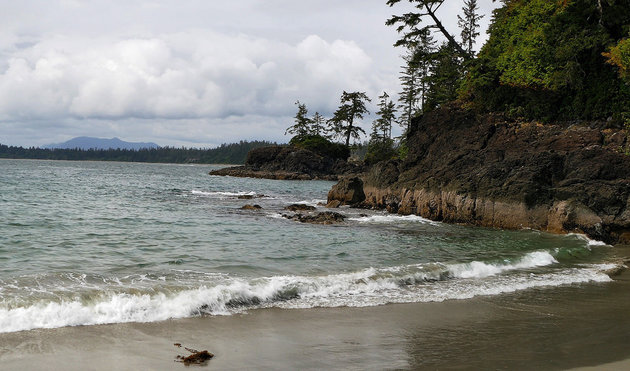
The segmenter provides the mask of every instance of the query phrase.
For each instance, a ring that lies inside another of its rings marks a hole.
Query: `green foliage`
[[[112,149],[106,150],[56,149],[44,149],[33,147],[27,148],[4,145],[0,144],[0,158],[23,159],[68,160],[80,161],[84,160],[97,161],[139,162],[160,163],[192,163],[215,164],[244,164],[248,152],[255,148],[276,145],[276,143],[265,141],[240,141],[239,143],[225,144],[212,149],[205,149],[165,147],[135,150]]]
[[[385,91],[379,98],[379,111],[377,111],[378,118],[373,123],[371,137],[368,143],[367,152],[364,159],[365,163],[369,165],[385,160],[390,159],[396,156],[396,152],[393,147],[394,142],[391,138],[391,130],[392,124],[395,119],[395,114],[396,110],[393,101],[389,100],[389,96]]]
[[[605,118],[624,110],[630,103],[630,87],[619,78],[614,67],[608,64],[602,54],[615,44],[624,46],[622,39],[630,22],[630,0],[565,0],[561,1],[537,0],[504,0],[504,6],[496,10],[489,30],[490,38],[470,67],[468,75],[461,89],[461,97],[472,102],[475,107],[485,111],[501,111],[518,116],[540,120]]]
[[[607,58],[608,63],[617,67],[619,72],[619,76],[624,79],[630,84],[630,39],[621,39],[617,45],[610,47],[609,51],[602,54]]]
[[[409,131],[412,119],[422,113],[425,105],[428,86],[427,81],[430,72],[430,68],[436,51],[434,39],[429,29],[425,29],[419,33],[416,41],[412,46],[408,48],[407,53],[403,58],[405,64],[402,68],[400,79],[402,90],[399,95],[399,103],[398,107],[401,111],[398,122],[406,131]]]
[[[320,155],[337,159],[347,159],[350,155],[350,150],[348,147],[338,143],[334,143],[322,136],[310,134],[305,136],[292,138],[289,144],[299,148],[310,150]]]
[[[479,34],[478,29],[480,25],[479,23],[483,16],[478,13],[479,7],[478,9],[477,0],[464,0],[464,7],[462,8],[464,15],[463,17],[458,14],[458,25],[461,30],[462,44],[468,54],[473,55],[474,51],[473,47]]]
[[[379,109],[376,113],[378,117],[373,123],[373,133],[376,133],[383,138],[391,138],[392,125],[395,119],[396,110],[394,102],[389,99],[389,95],[385,92],[379,97],[380,100],[378,105]]]
[[[381,161],[388,160],[397,157],[397,152],[394,148],[394,141],[389,138],[374,138],[369,142],[367,151],[364,160],[367,165],[371,165]]]
[[[401,39],[397,40],[394,46],[403,46],[409,48],[414,48],[419,38],[422,34],[433,30],[437,30],[447,39],[449,44],[457,53],[459,57],[466,60],[472,58],[472,55],[465,50],[446,29],[437,16],[437,12],[446,0],[409,0],[408,2],[413,4],[418,11],[406,13],[401,15],[394,15],[386,21],[386,25],[391,26],[397,25],[396,31],[403,35]],[[386,4],[391,7],[402,1],[400,0],[388,0]]]
[[[366,103],[371,101],[364,92],[355,92],[349,93],[343,91],[340,101],[341,105],[335,112],[332,117],[328,122],[330,126],[330,131],[339,137],[345,138],[345,143],[346,147],[349,147],[351,138],[360,139],[360,133],[366,134],[362,128],[355,125],[354,123],[356,119],[363,119],[364,114],[370,114],[365,105]]]
[[[397,149],[398,154],[398,158],[399,158],[402,160],[406,159],[409,151],[409,146],[408,148],[407,140],[401,140],[401,141]]]
[[[316,112],[312,118],[310,120],[311,125],[310,128],[310,134],[320,136],[327,137],[326,132],[326,119],[317,112]]]
[[[463,76],[463,70],[462,61],[450,44],[444,43],[433,56],[432,63],[430,67],[430,73],[426,78],[428,86],[425,105],[422,109],[426,112],[439,107],[443,104],[452,101],[456,99],[458,95],[458,89],[461,83]]]
[[[308,111],[305,104],[301,104],[299,100],[294,103],[298,106],[298,110],[295,117],[295,124],[286,129],[285,134],[289,133],[299,137],[305,136],[309,134],[311,130],[310,128],[311,120],[307,117]]]

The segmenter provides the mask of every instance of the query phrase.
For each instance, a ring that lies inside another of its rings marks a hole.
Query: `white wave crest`
[[[413,215],[402,215],[390,214],[388,215],[377,215],[349,218],[349,220],[356,221],[362,223],[379,223],[384,224],[388,223],[411,222],[423,223],[424,224],[439,225],[440,223],[419,216]]]
[[[527,254],[523,257],[513,263],[507,262],[500,264],[493,264],[476,261],[469,263],[451,265],[449,269],[453,276],[459,278],[482,278],[496,275],[506,271],[520,269],[524,269],[547,266],[558,262],[551,254],[545,251],[535,251]]]
[[[250,192],[230,192],[214,191],[210,192],[197,190],[191,190],[191,195],[210,197],[217,197],[221,198],[226,197],[251,196],[257,196],[257,193],[252,191]]]
[[[21,306],[9,305],[0,301],[0,332],[10,332],[42,328],[129,322],[149,322],[188,317],[201,314],[224,315],[241,312],[250,308],[276,307],[298,308],[351,306],[355,307],[381,305],[388,303],[427,302],[469,298],[481,295],[494,295],[543,286],[555,286],[587,282],[607,282],[611,279],[601,271],[602,266],[598,265],[559,269],[537,273],[519,270],[555,264],[555,259],[547,252],[533,252],[512,263],[496,264],[477,262],[450,265],[439,263],[411,265],[382,268],[367,268],[360,271],[322,276],[278,276],[249,279],[226,277],[212,286],[201,284],[197,287],[166,291],[153,288],[122,293],[114,293],[110,290],[102,290],[91,296],[71,294],[64,300],[39,302]],[[512,270],[515,274],[499,274]]]
[[[575,233],[569,233],[568,236],[572,236],[577,238],[586,242],[588,246],[608,246],[608,244],[602,241],[595,240],[591,239],[587,236],[585,234]]]

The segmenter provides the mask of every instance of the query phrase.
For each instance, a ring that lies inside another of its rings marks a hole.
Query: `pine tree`
[[[385,139],[390,139],[391,135],[392,123],[394,122],[396,110],[395,105],[393,101],[389,99],[389,95],[385,92],[379,97],[380,100],[378,105],[379,109],[376,113],[378,117],[373,123],[373,133]]]
[[[479,21],[484,17],[478,13],[479,8],[477,4],[477,0],[464,0],[464,6],[462,9],[464,13],[464,17],[458,16],[458,25],[461,30],[462,44],[468,54],[472,56],[474,53],[473,46],[477,37],[479,36],[478,28],[480,27]]]
[[[366,134],[365,132],[361,127],[355,126],[355,119],[363,119],[363,114],[370,114],[365,105],[365,103],[371,101],[364,92],[357,92],[347,93],[345,90],[342,94],[340,101],[341,105],[335,112],[332,118],[328,122],[333,133],[338,136],[344,138],[346,147],[349,147],[350,142],[350,138],[360,139],[360,133]]]
[[[438,30],[448,41],[452,48],[456,50],[460,57],[466,60],[471,59],[472,55],[467,52],[455,39],[448,31],[437,16],[437,12],[446,0],[407,0],[411,3],[413,3],[418,12],[414,13],[410,12],[402,15],[394,15],[385,22],[389,26],[398,25],[397,32],[403,34],[402,38],[397,41],[393,46],[403,46],[408,47],[413,44],[419,34],[429,31]],[[391,7],[402,1],[400,0],[388,0],[386,4]]]
[[[410,128],[412,118],[423,112],[426,100],[427,90],[428,89],[427,82],[435,52],[435,41],[429,29],[419,33],[414,41],[408,48],[407,55],[403,56],[405,64],[402,68],[400,79],[402,88],[402,92],[399,95],[399,103],[398,107],[401,112],[398,123],[408,131]]]
[[[310,131],[311,134],[320,136],[325,137],[327,137],[326,132],[326,121],[324,117],[319,114],[319,112],[316,112],[312,118],[310,120],[311,124]]]
[[[445,103],[457,99],[457,90],[461,83],[463,76],[462,60],[456,50],[450,44],[445,42],[433,56],[433,60],[427,80],[427,90],[424,110],[432,110],[439,107]]]
[[[308,135],[310,131],[311,120],[307,117],[308,111],[305,104],[301,104],[299,100],[294,103],[298,106],[298,110],[295,116],[295,124],[286,129],[285,134],[294,134],[294,136],[299,138],[304,137]]]

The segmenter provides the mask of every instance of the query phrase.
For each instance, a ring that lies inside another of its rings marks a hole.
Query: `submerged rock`
[[[255,204],[256,205],[250,205],[248,204],[241,207],[242,210],[260,210],[263,208],[259,205]]]
[[[316,207],[304,204],[292,204],[286,207],[285,206],[285,210],[294,211],[311,211],[316,210]]]
[[[309,214],[300,214],[288,215],[284,214],[283,217],[292,220],[298,221],[302,223],[321,224],[329,225],[330,224],[335,224],[343,222],[347,217],[337,212],[325,211],[327,212],[321,212],[313,215]]]

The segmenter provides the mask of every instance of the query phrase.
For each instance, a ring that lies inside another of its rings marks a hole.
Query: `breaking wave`
[[[589,282],[606,282],[611,280],[603,271],[615,265],[592,265],[569,268],[555,267],[557,261],[550,253],[543,251],[532,252],[512,261],[459,263],[455,264],[435,263],[364,269],[358,271],[322,276],[297,276],[293,275],[251,278],[243,278],[208,274],[204,279],[204,273],[190,273],[196,279],[186,279],[186,271],[180,279],[159,277],[145,281],[134,289],[120,290],[125,285],[104,284],[100,286],[80,280],[72,290],[64,288],[52,293],[52,297],[29,303],[11,301],[9,295],[0,295],[0,332],[12,332],[32,329],[128,322],[150,322],[201,315],[228,315],[249,309],[270,307],[291,308],[332,307],[346,306],[359,307],[391,303],[428,302],[470,298],[482,295],[496,295],[535,287],[552,286]],[[81,293],[80,285],[87,286]],[[40,285],[32,290],[42,290]]]
[[[349,220],[356,221],[362,223],[389,223],[412,222],[426,224],[435,225],[439,225],[440,223],[419,216],[413,215],[400,215],[391,214],[387,215],[376,215],[357,217],[350,218]]]

